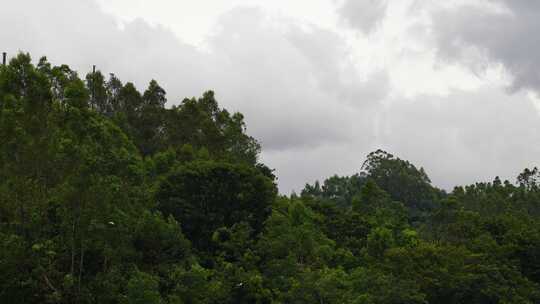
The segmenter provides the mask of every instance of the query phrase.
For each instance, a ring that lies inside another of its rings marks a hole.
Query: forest
[[[540,171],[536,168],[525,169],[511,182],[495,177],[492,182],[481,182],[447,191],[434,187],[424,169],[381,149],[359,157],[357,175],[332,177],[307,185],[299,194],[283,195],[278,192],[275,171],[259,161],[260,143],[248,135],[243,116],[220,107],[212,90],[169,107],[165,90],[153,79],[142,93],[134,84],[97,71],[83,77],[66,65],[51,65],[44,56],[34,64],[29,54],[21,53],[0,69],[0,303],[74,303],[167,304],[232,303],[469,304],[540,304]]]

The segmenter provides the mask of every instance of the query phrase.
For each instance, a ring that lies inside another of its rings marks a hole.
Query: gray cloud
[[[456,185],[461,185],[484,181],[492,181],[495,176],[514,182],[517,175],[525,168],[540,165],[540,118],[534,105],[522,92],[510,95],[500,88],[487,87],[473,93],[465,91],[455,91],[447,96],[420,96],[413,99],[404,99],[400,97],[390,100],[388,105],[358,118],[354,126],[355,134],[349,142],[344,142],[312,148],[302,148],[284,153],[277,151],[265,151],[264,155],[280,168],[279,177],[283,186],[281,190],[285,192],[302,189],[305,183],[323,179],[334,174],[347,175],[359,172],[366,155],[371,151],[381,148],[424,168],[435,185],[450,190]]]
[[[385,17],[388,5],[388,0],[345,0],[338,10],[338,12],[349,26],[362,30],[365,33],[369,33],[374,30],[383,18]]]
[[[0,27],[9,31],[0,31],[0,38],[2,45],[12,55],[19,51],[30,52],[34,58],[45,55],[55,64],[67,63],[84,75],[94,64],[105,73],[114,72],[123,80],[135,82],[140,88],[144,88],[151,78],[155,78],[162,83],[166,83],[171,101],[177,101],[183,96],[198,95],[211,84],[205,80],[206,68],[204,55],[193,47],[183,43],[175,37],[173,33],[161,27],[151,27],[141,20],[126,24],[123,30],[119,29],[113,17],[104,14],[94,2],[89,0],[73,1],[68,0],[36,1],[23,0],[11,2],[0,11]]]
[[[142,90],[152,77],[167,89],[170,103],[177,103],[185,96],[196,96],[208,89],[214,89],[223,107],[246,114],[249,133],[261,140],[263,147],[263,161],[277,170],[281,191],[286,194],[293,189],[300,190],[303,184],[335,174],[351,174],[358,171],[367,153],[377,148],[383,148],[426,168],[436,184],[447,187],[480,179],[488,180],[498,175],[512,179],[522,168],[538,164],[540,119],[532,103],[520,92],[511,96],[498,88],[487,88],[477,92],[453,92],[448,97],[426,96],[411,100],[386,94],[391,91],[386,70],[369,75],[366,80],[355,68],[349,48],[339,33],[273,16],[258,8],[237,8],[222,16],[206,42],[207,47],[203,50],[184,43],[166,28],[137,20],[126,24],[120,29],[113,17],[104,13],[90,0],[66,0],[38,1],[23,0],[9,3],[0,13],[0,27],[10,31],[0,31],[2,46],[12,55],[18,50],[28,51],[35,57],[46,55],[55,63],[66,63],[83,73],[96,63],[104,73],[115,72],[123,81],[134,81]],[[471,47],[481,49],[488,54],[489,61],[501,61],[516,77],[516,87],[537,88],[538,40],[531,34],[524,40],[526,27],[537,28],[537,21],[527,15],[526,8],[533,3],[507,3],[514,15],[487,14],[483,11],[438,11],[440,21],[435,24],[440,54],[448,59],[464,62],[464,50]],[[503,20],[516,20],[517,14],[528,21],[503,29]],[[512,47],[526,43],[528,52]],[[382,18],[379,10],[375,8],[375,20]],[[484,25],[493,21],[493,31]],[[478,16],[482,22],[471,22]]]
[[[412,100],[395,102],[385,110],[381,122],[380,145],[426,168],[435,184],[451,189],[454,185],[479,181],[490,181],[497,175],[512,181],[522,169],[540,164],[540,135],[537,131],[540,127],[540,118],[534,104],[522,94],[507,95],[503,90],[495,88],[485,88],[474,93],[457,91],[445,97],[435,96],[422,96]]]
[[[263,160],[282,173],[295,175],[294,180],[306,178],[286,169],[292,164],[275,164],[271,155],[341,144],[352,140],[357,134],[358,119],[363,119],[362,125],[369,125],[372,119],[364,114],[377,107],[378,101],[386,95],[388,80],[382,71],[366,82],[355,72],[345,43],[337,34],[308,24],[299,25],[283,18],[273,17],[256,8],[237,8],[222,16],[213,34],[208,37],[206,50],[201,50],[182,42],[171,31],[159,26],[151,26],[139,19],[119,27],[113,17],[103,13],[93,1],[85,0],[78,1],[58,0],[43,2],[23,0],[9,5],[7,10],[0,11],[0,28],[14,28],[14,31],[0,31],[0,40],[12,55],[18,50],[28,51],[36,58],[46,54],[53,63],[67,63],[84,74],[95,63],[104,73],[113,72],[124,81],[133,81],[142,90],[151,78],[155,78],[167,91],[169,103],[177,103],[185,96],[196,96],[208,89],[215,90],[222,106],[245,114],[249,133],[260,140],[266,153]],[[361,131],[371,140],[370,126]],[[292,186],[280,184],[286,189]]]
[[[489,4],[497,6],[501,9],[495,10],[483,6],[473,5],[474,3],[449,9],[436,9],[432,12],[433,16],[435,38],[438,46],[439,54],[443,58],[462,62],[470,66],[476,71],[480,71],[494,63],[502,63],[514,79],[510,90],[527,89],[540,90],[540,37],[536,32],[540,27],[540,2],[532,0],[491,0]]]
[[[265,149],[282,151],[302,147],[313,148],[320,145],[350,140],[351,119],[345,119],[349,114],[344,107],[344,102],[370,104],[374,103],[372,88],[365,90],[364,94],[351,95],[351,99],[343,100],[339,95],[350,94],[351,87],[342,81],[346,76],[339,66],[347,63],[342,61],[345,52],[335,45],[343,44],[336,36],[315,27],[310,27],[308,32],[293,24],[288,24],[284,30],[282,23],[278,30],[274,24],[265,22],[263,12],[254,8],[235,9],[221,18],[221,29],[210,39],[211,49],[220,51],[214,54],[215,65],[220,74],[215,82],[217,90],[230,101],[232,106],[241,110],[246,114],[248,123],[253,133],[261,139]],[[354,82],[362,88],[363,84],[357,76],[351,75]],[[378,86],[382,88],[386,85],[382,83]],[[330,77],[333,83],[327,82]]]

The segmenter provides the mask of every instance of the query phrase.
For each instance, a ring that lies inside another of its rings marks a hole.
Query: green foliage
[[[178,148],[186,144],[190,144],[196,149],[205,148],[215,158],[236,162],[245,162],[251,164],[256,163],[258,154],[260,150],[259,144],[251,137],[245,134],[246,129],[242,114],[238,113],[231,114],[226,110],[220,109],[215,98],[214,92],[208,90],[201,98],[184,99],[180,105],[174,106],[165,114],[163,131],[164,133],[163,138],[165,145]]]
[[[166,219],[159,213],[152,213],[148,211],[144,211],[138,222],[133,235],[133,243],[134,247],[140,254],[141,264],[139,266],[149,270],[154,270],[158,269],[164,272],[170,265],[182,262],[190,257],[190,243],[183,235],[180,225],[172,216]]]
[[[357,195],[366,181],[366,179],[358,174],[348,177],[340,177],[335,175],[325,180],[321,187],[318,181],[313,185],[306,184],[306,185],[301,194],[303,198],[310,197],[320,198],[330,200],[335,204],[341,207],[346,207],[350,206],[355,195]]]
[[[433,187],[424,170],[381,150],[369,154],[359,174],[346,177],[335,176],[305,187],[300,196],[278,196],[273,171],[257,161],[260,146],[247,134],[243,116],[220,108],[212,90],[167,109],[165,90],[153,79],[142,95],[132,83],[123,84],[114,74],[107,79],[98,71],[87,75],[84,83],[67,65],[53,66],[43,57],[35,67],[28,54],[20,54],[0,69],[0,275],[0,303],[248,303],[314,303],[377,304],[540,303],[540,193],[538,169],[525,169],[515,184],[495,178],[494,182],[458,187],[448,194]]]
[[[275,187],[272,180],[265,176],[256,168],[250,167],[244,164],[234,164],[212,161],[194,161],[178,167],[163,180],[156,194],[158,209],[166,215],[173,215],[181,224],[183,230],[191,241],[201,250],[209,250],[211,237],[215,230],[221,227],[231,227],[235,224],[244,221],[250,224],[256,232],[260,230],[264,221],[270,212],[270,206],[275,194]]]
[[[126,293],[120,302],[128,304],[159,304],[164,303],[159,292],[159,282],[158,278],[149,274],[143,272],[135,271],[127,283],[126,289]]]
[[[373,181],[390,195],[392,199],[404,203],[410,210],[414,217],[421,216],[421,212],[432,208],[439,192],[431,186],[431,182],[423,168],[417,169],[414,165],[391,154],[381,150],[378,150],[369,154],[362,167],[366,176]]]

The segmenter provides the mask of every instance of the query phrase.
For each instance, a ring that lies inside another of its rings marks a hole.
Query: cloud
[[[347,48],[337,34],[324,30],[312,25],[299,25],[281,18],[276,19],[266,15],[261,10],[254,8],[238,8],[221,17],[220,24],[221,30],[209,39],[210,50],[215,50],[211,56],[217,71],[215,87],[219,93],[230,105],[246,114],[248,125],[253,133],[261,139],[264,149],[282,151],[304,147],[314,148],[322,145],[351,140],[351,126],[354,122],[353,112],[349,109],[355,107],[366,108],[374,106],[384,97],[388,81],[383,75],[365,82],[351,67],[353,63],[348,60]]]
[[[440,57],[450,61],[458,61],[467,65],[476,71],[482,71],[496,64],[502,64],[513,79],[509,90],[514,91],[521,89],[540,91],[540,38],[536,32],[540,25],[540,2],[532,0],[494,0],[485,2],[469,2],[465,4],[442,8],[430,5],[433,23],[433,30]]]
[[[245,113],[249,133],[263,143],[262,161],[276,169],[282,194],[300,190],[305,183],[336,174],[352,174],[359,171],[367,153],[378,148],[386,149],[427,169],[435,184],[447,188],[479,179],[490,180],[496,175],[512,179],[523,167],[538,165],[540,120],[532,101],[521,91],[510,96],[498,86],[479,83],[466,87],[460,82],[469,81],[461,71],[436,74],[432,68],[433,45],[437,45],[439,58],[469,65],[481,70],[493,62],[502,63],[515,77],[514,88],[538,88],[538,38],[529,31],[536,26],[534,2],[489,1],[507,5],[496,9],[478,5],[465,12],[463,6],[429,7],[434,25],[416,20],[408,25],[419,33],[413,42],[399,30],[399,24],[384,23],[390,33],[375,33],[366,41],[365,49],[374,41],[377,45],[366,53],[390,50],[380,56],[389,64],[367,73],[357,67],[358,60],[362,60],[343,33],[316,25],[276,15],[257,7],[238,7],[220,16],[201,49],[183,42],[176,33],[160,25],[150,25],[142,19],[135,19],[119,26],[115,17],[104,12],[91,0],[64,0],[38,1],[22,0],[9,2],[0,13],[0,27],[10,31],[0,31],[2,45],[11,55],[21,50],[30,52],[36,58],[46,54],[54,64],[67,63],[84,74],[94,63],[105,73],[114,72],[124,81],[133,81],[142,90],[153,77],[167,90],[170,105],[179,103],[184,96],[197,96],[207,89],[215,90],[220,104],[230,110]],[[371,7],[369,1],[359,1],[375,11],[377,21],[388,15],[380,11],[381,1]],[[404,98],[403,89],[395,89],[398,82],[416,93]],[[467,52],[483,56],[468,62]],[[456,65],[441,64],[440,72]],[[529,46],[525,52],[515,46]],[[491,21],[493,29],[482,25]],[[426,82],[430,89],[421,88]],[[361,25],[358,30],[370,29]],[[427,91],[431,95],[418,95]]]
[[[359,172],[367,154],[379,148],[386,150],[425,169],[434,185],[451,191],[454,186],[474,183],[481,181],[492,181],[495,176],[514,182],[517,175],[525,168],[540,165],[540,120],[535,105],[525,94],[520,92],[510,95],[502,88],[486,86],[474,92],[453,90],[447,96],[435,95],[426,95],[408,99],[399,96],[388,100],[385,106],[358,118],[357,123],[352,126],[353,135],[350,141],[321,146],[314,148],[301,148],[283,153],[276,151],[263,151],[264,155],[280,168],[279,175],[282,192],[287,193],[293,190],[300,191],[306,182],[312,183],[316,180],[322,180],[334,174],[349,175]]]
[[[447,96],[424,96],[409,100],[398,100],[394,102],[383,111],[380,128],[380,145],[395,152],[400,156],[424,167],[434,183],[450,190],[454,185],[486,181],[491,181],[496,175],[514,182],[516,176],[522,169],[540,164],[540,135],[537,131],[540,127],[540,118],[533,102],[522,93],[508,95],[504,90],[494,87],[484,87],[473,94],[465,91],[455,91]]]
[[[387,11],[388,4],[388,0],[345,0],[341,5],[338,12],[344,20],[346,24],[354,28],[359,29],[365,33],[369,33],[374,30],[385,16]]]
[[[86,0],[74,1],[65,0],[37,1],[21,0],[6,5],[0,12],[0,27],[13,30],[0,32],[1,45],[12,55],[19,51],[28,52],[35,58],[46,55],[51,62],[58,64],[66,63],[84,75],[94,64],[105,73],[114,72],[124,81],[132,81],[142,90],[153,77],[161,83],[166,83],[171,101],[177,102],[183,96],[199,95],[209,84],[205,79],[206,68],[203,54],[193,47],[183,43],[171,32],[161,26],[151,26],[139,19],[127,24],[121,30],[113,17],[103,13],[93,1]]]
[[[231,10],[220,18],[212,34],[208,36],[204,51],[183,42],[165,27],[157,25],[152,26],[140,19],[125,23],[120,27],[113,16],[104,13],[95,2],[87,0],[73,1],[69,0],[37,1],[23,0],[11,3],[0,14],[0,28],[14,28],[14,31],[0,31],[0,39],[12,55],[19,50],[30,52],[35,58],[46,54],[53,63],[66,63],[84,74],[94,64],[105,73],[114,72],[123,81],[132,81],[142,90],[153,77],[166,89],[169,103],[176,104],[185,96],[197,96],[207,89],[214,89],[222,106],[245,114],[249,133],[261,141],[265,152],[263,161],[276,168],[279,175],[286,171],[297,181],[306,177],[287,170],[295,164],[275,164],[269,154],[322,149],[326,146],[341,145],[354,140],[358,135],[358,124],[366,127],[359,131],[371,140],[372,112],[386,94],[388,83],[384,70],[367,79],[356,72],[350,59],[351,55],[344,40],[336,33],[311,24],[301,23],[270,14],[260,8],[246,7]],[[282,184],[283,188],[292,187]]]

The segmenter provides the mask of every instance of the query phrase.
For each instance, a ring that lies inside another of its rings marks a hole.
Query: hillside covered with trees
[[[83,79],[66,65],[52,66],[44,57],[35,65],[28,54],[20,54],[0,69],[0,303],[148,303],[152,304],[249,303],[451,304],[540,303],[540,171],[526,168],[512,183],[495,178],[492,182],[456,187],[449,193],[433,186],[425,170],[380,149],[369,154],[355,176],[333,176],[319,183],[307,184],[299,195],[279,195],[273,170],[259,161],[260,144],[247,134],[243,115],[220,108],[212,91],[167,108],[166,92],[153,79],[142,93],[131,83],[124,83],[113,74],[90,73]]]

